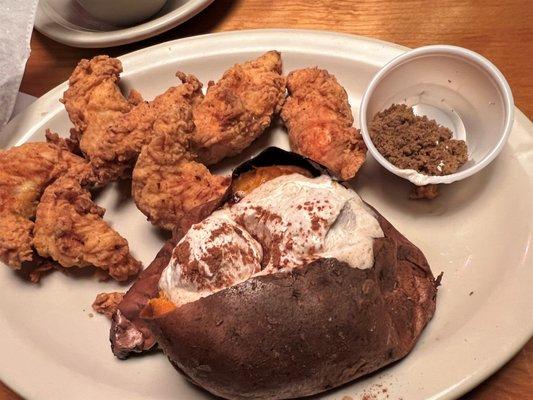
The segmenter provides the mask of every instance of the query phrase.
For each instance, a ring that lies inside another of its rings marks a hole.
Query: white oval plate
[[[515,124],[508,143],[496,161],[473,177],[442,188],[442,195],[431,203],[407,200],[409,189],[404,181],[383,170],[372,158],[368,160],[354,184],[359,193],[425,252],[435,274],[444,271],[443,283],[439,291],[436,314],[411,354],[403,360],[380,372],[320,396],[327,399],[360,398],[365,393],[374,393],[376,399],[453,399],[472,388],[503,364],[531,337],[533,330],[533,259],[529,248],[532,220],[533,124],[517,109]],[[0,315],[1,349],[0,378],[25,397],[53,399],[178,399],[209,398],[207,394],[188,384],[160,352],[119,362],[111,353],[108,340],[109,322],[102,316],[90,316],[90,306],[97,292],[122,289],[114,282],[101,283],[91,278],[73,278],[57,272],[45,278],[40,287],[23,282],[9,268],[0,268]],[[282,52],[285,72],[302,67],[317,65],[334,73],[347,89],[355,116],[365,86],[380,67],[405,50],[399,46],[366,38],[314,31],[262,30],[234,32],[196,37],[166,43],[124,56],[124,89],[137,88],[149,99],[177,82],[175,70],[195,73],[204,82],[218,78],[231,64],[252,58],[267,50],[277,49]],[[127,198],[129,186],[123,182],[108,188],[95,200],[107,209],[106,218],[128,239],[134,254],[147,266],[164,240]],[[42,140],[47,126],[65,135],[71,125],[59,100],[66,87],[65,83],[43,96],[9,124],[0,139],[5,147],[31,140]],[[288,141],[282,127],[276,125],[239,159],[226,162],[220,169],[227,171],[243,159],[271,144],[287,148]]]
[[[89,14],[74,0],[39,0],[35,21],[35,27],[38,31],[56,41],[70,46],[86,48],[96,48],[116,46],[134,42],[154,36],[171,29],[193,17],[207,7],[214,0],[169,0],[157,14],[141,24],[128,27],[122,27],[97,20]]]

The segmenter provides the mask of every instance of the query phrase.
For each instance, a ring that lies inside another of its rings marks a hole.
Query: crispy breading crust
[[[119,303],[122,301],[124,294],[123,292],[111,292],[109,293],[99,293],[96,297],[92,305],[93,310],[99,313],[104,315],[111,320],[112,315],[116,312]]]
[[[204,165],[196,161],[194,156],[189,150],[188,137],[187,133],[178,133],[170,134],[164,133],[155,137],[141,152],[133,173],[132,188],[133,198],[137,206],[148,218],[155,225],[164,229],[171,230],[179,227],[181,220],[185,218],[197,222],[211,213],[218,202],[225,194],[230,182],[228,177],[212,175]]]
[[[287,87],[289,94],[281,113],[282,118],[288,129],[291,149],[322,164],[341,179],[346,180],[353,178],[366,159],[366,147],[358,130],[352,126],[354,122],[346,92],[333,75],[324,70],[316,68],[307,68],[291,72],[287,78]]]
[[[32,260],[33,223],[31,219],[35,216],[37,204],[45,187],[70,169],[86,167],[85,160],[71,153],[67,149],[52,143],[36,142],[38,143],[28,143],[0,152],[0,260],[15,269],[20,269],[23,262]]]
[[[205,98],[194,110],[194,120],[196,127],[193,137],[193,146],[201,161],[207,165],[213,164],[225,158],[238,154],[252,143],[255,139],[261,135],[270,124],[274,115],[281,109],[285,96],[285,80],[281,73],[282,65],[280,53],[276,51],[269,51],[256,59],[242,64],[237,64],[226,71],[217,83],[210,82]]]
[[[117,118],[131,110],[140,100],[140,95],[135,92],[129,101],[124,97],[118,85],[119,81],[119,75],[122,71],[122,66],[120,60],[101,55],[88,60],[84,59],[79,62],[69,79],[69,87],[63,95],[62,101],[75,128],[71,132],[71,138],[78,141],[80,149],[93,165],[96,174],[101,184],[121,177],[124,172],[121,165],[117,165],[108,157],[107,150],[104,144],[104,140],[107,135],[107,129]]]
[[[92,266],[102,269],[108,272],[111,277],[119,281],[124,281],[136,275],[141,270],[141,264],[130,255],[128,242],[107,224],[102,218],[106,211],[92,202],[90,194],[82,185],[83,181],[83,175],[78,174],[74,176],[65,175],[46,188],[37,209],[34,231],[34,245],[39,254],[43,257],[50,257],[66,268]]]
[[[78,64],[69,81],[69,88],[64,94],[63,101],[71,120],[75,126],[72,137],[79,140],[80,149],[91,162],[99,185],[104,185],[110,181],[129,177],[140,151],[157,133],[168,132],[175,132],[186,125],[189,130],[193,130],[192,113],[182,113],[181,109],[191,107],[203,98],[201,90],[202,84],[193,76],[178,72],[177,75],[183,84],[168,89],[150,102],[144,101],[138,92],[132,91],[128,99],[124,98],[118,85],[119,75],[122,71],[122,66],[119,60],[103,56],[97,56],[90,60],[83,60]]]
[[[196,77],[179,72],[177,74],[183,84],[168,89],[163,93],[157,96],[153,101],[140,103],[129,112],[118,117],[107,129],[99,146],[99,157],[107,163],[112,163],[116,172],[110,179],[116,179],[119,171],[121,177],[129,177],[143,146],[147,145],[154,136],[164,133],[173,134],[182,131],[192,131],[194,127],[191,108],[204,97],[201,91],[202,85]]]

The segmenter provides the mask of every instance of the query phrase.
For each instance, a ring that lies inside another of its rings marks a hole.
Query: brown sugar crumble
[[[468,160],[466,141],[452,139],[452,133],[449,129],[438,124],[435,120],[431,120],[424,116],[415,115],[412,108],[404,104],[394,104],[385,110],[376,114],[370,124],[370,135],[373,143],[377,149],[389,162],[402,169],[413,169],[423,174],[437,176],[452,174]]]
[[[409,198],[413,200],[417,200],[424,199],[432,200],[438,197],[438,185],[432,184],[428,184],[430,185],[418,186],[413,185]]]

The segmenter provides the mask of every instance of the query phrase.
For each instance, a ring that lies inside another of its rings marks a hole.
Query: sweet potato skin
[[[195,384],[218,396],[230,399],[282,399],[312,395],[341,385],[402,358],[410,352],[424,328],[434,314],[436,302],[436,283],[424,255],[380,215],[375,212],[386,237],[374,241],[375,264],[372,268],[364,270],[355,269],[335,259],[321,259],[291,272],[260,276],[183,306],[159,318],[146,321],[157,341],[174,366]]]
[[[140,317],[140,313],[150,299],[157,297],[159,289],[158,284],[161,275],[170,260],[174,247],[192,225],[202,220],[220,206],[229,194],[229,190],[223,199],[217,199],[199,206],[187,215],[176,228],[171,239],[166,242],[150,265],[142,271],[138,278],[125,295],[113,316],[109,336],[113,353],[120,359],[125,359],[133,353],[140,353],[153,348],[155,344],[155,339],[145,320]]]
[[[111,343],[111,348],[115,356],[121,359],[125,359],[132,353],[139,353],[151,349],[155,344],[155,337],[145,321],[140,316],[140,312],[146,305],[151,298],[157,297],[158,291],[158,282],[162,272],[168,263],[177,240],[173,238],[166,243],[149,266],[143,270],[132,287],[127,291],[112,318],[109,338]]]

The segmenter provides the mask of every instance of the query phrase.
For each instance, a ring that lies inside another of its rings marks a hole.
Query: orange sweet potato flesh
[[[149,300],[147,305],[141,312],[140,317],[146,319],[155,319],[160,317],[168,313],[173,311],[176,307],[174,303],[168,299],[164,297],[154,298]]]
[[[308,177],[312,176],[309,171],[300,167],[288,165],[259,167],[252,170],[241,175],[232,182],[232,190],[233,194],[246,195],[259,186],[266,182],[283,175],[287,175],[297,173]]]

